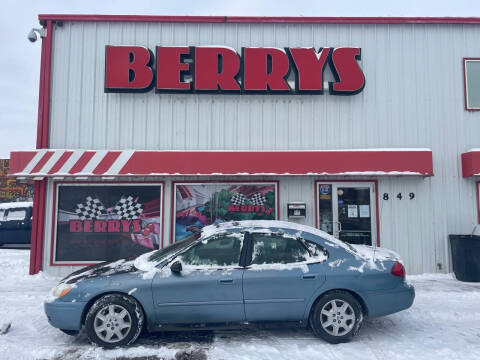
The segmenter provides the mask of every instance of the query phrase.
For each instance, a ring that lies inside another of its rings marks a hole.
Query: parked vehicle
[[[244,221],[225,223],[204,227],[199,237],[178,242],[168,247],[130,259],[90,266],[73,273],[61,281],[51,292],[44,305],[50,324],[73,336],[84,326],[89,339],[98,345],[109,348],[133,343],[145,327],[148,331],[250,326],[258,323],[273,322],[277,324],[288,322],[310,327],[316,335],[332,343],[347,342],[360,330],[364,316],[375,317],[390,314],[409,308],[414,301],[414,288],[405,282],[405,270],[397,254],[389,250],[361,245],[350,245],[314,228],[280,221]]]
[[[32,217],[32,202],[10,202],[8,203],[0,203],[0,246],[8,244],[30,244]]]

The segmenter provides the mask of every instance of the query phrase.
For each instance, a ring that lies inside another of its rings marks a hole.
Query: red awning
[[[377,176],[400,175],[433,176],[432,150],[426,149],[413,149],[376,149],[354,150],[312,151],[147,151],[125,150],[114,151],[104,150],[55,150],[45,149],[34,151],[20,151],[11,153],[10,168],[11,174],[17,177],[79,177],[98,176],[109,177],[113,176],[202,175],[373,175]]]
[[[462,173],[463,177],[480,176],[480,149],[473,149],[461,154],[462,162]]]

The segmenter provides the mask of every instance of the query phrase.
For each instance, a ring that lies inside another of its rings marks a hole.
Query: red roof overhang
[[[57,21],[122,22],[155,22],[178,23],[292,23],[349,24],[455,24],[476,24],[480,23],[480,17],[306,17],[302,16],[282,17],[240,16],[194,16],[162,15],[115,15],[93,14],[40,14],[39,17],[40,22],[51,21]]]
[[[106,177],[117,176],[200,175],[319,175],[404,175],[433,176],[432,150],[426,149],[382,149],[315,151],[145,151],[123,150],[114,151],[104,150],[55,150],[43,149],[35,151],[20,151],[11,153],[10,167],[11,175],[18,177],[70,177],[101,176]]]
[[[465,177],[480,176],[480,149],[473,149],[461,154],[462,164],[462,176]]]

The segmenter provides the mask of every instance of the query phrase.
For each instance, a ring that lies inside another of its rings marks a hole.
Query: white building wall
[[[379,199],[380,239],[382,245],[398,251],[405,259],[409,273],[450,271],[447,236],[451,233],[469,233],[477,222],[474,180],[461,178],[460,154],[472,147],[479,147],[480,113],[464,111],[462,58],[480,56],[480,25],[364,24],[205,24],[65,22],[63,26],[54,28],[50,125],[50,148],[110,149],[201,150],[287,150],[426,147],[433,150],[435,176],[430,178],[412,177],[379,178],[379,193],[389,192],[390,200]],[[222,95],[191,94],[171,95],[150,93],[136,94],[107,94],[103,92],[104,72],[104,46],[109,45],[143,45],[153,50],[156,45],[228,45],[240,51],[242,46],[288,47],[303,46],[357,46],[362,48],[361,66],[365,74],[366,86],[362,93],[352,96],[312,95]],[[286,220],[286,201],[305,201],[307,205],[307,224],[314,225],[314,177],[280,177],[280,216]],[[170,179],[165,179],[165,238],[169,238],[170,224]],[[398,192],[415,192],[415,200],[394,198]],[[50,239],[51,209],[47,213],[45,239]],[[44,264],[48,269],[49,247],[45,246]],[[51,206],[51,190],[49,186],[47,206]],[[63,274],[71,270],[61,266]]]

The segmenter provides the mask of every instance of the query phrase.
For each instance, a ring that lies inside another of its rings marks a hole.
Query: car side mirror
[[[173,273],[180,273],[182,270],[182,265],[180,261],[175,261],[171,266],[170,268]]]

